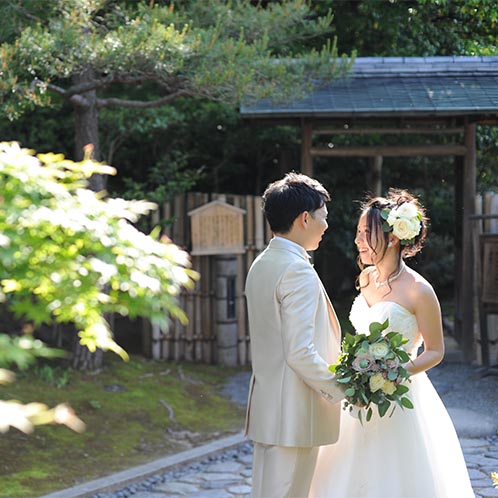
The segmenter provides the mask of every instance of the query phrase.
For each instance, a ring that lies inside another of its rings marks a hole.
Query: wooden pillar
[[[470,218],[475,212],[476,180],[476,124],[465,123],[465,145],[467,150],[464,157],[463,174],[463,226],[462,255],[462,280],[461,293],[462,319],[462,340],[461,344],[463,351],[465,361],[470,362],[473,358],[474,319],[473,272],[474,265],[473,258],[472,220]]]
[[[455,178],[454,205],[455,230],[454,249],[454,335],[457,342],[461,345],[463,332],[462,321],[462,308],[461,304],[462,294],[462,271],[463,223],[463,192],[464,160],[463,156],[456,156],[454,159],[454,174]]]
[[[374,196],[382,196],[382,172],[383,156],[376,156],[371,158],[369,171],[367,177],[367,181],[369,189]]]
[[[311,177],[313,176],[313,162],[311,154],[312,140],[312,123],[307,120],[303,120],[301,126],[301,172]]]

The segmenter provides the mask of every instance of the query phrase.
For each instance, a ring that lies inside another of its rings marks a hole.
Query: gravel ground
[[[493,417],[498,425],[498,374],[486,375],[484,370],[480,367],[458,362],[444,361],[441,364],[435,367],[428,372],[429,377],[437,390],[447,408],[456,408],[472,410]]]
[[[428,374],[435,387],[447,408],[457,408],[477,411],[482,414],[495,418],[498,427],[498,374],[486,375],[483,368],[471,365],[452,359],[453,355],[450,348],[446,359],[439,365],[430,370]],[[246,371],[235,374],[224,387],[223,394],[233,401],[245,406],[247,401],[249,381],[251,373]]]

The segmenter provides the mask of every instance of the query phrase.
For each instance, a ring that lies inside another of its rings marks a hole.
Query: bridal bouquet
[[[370,334],[345,335],[342,345],[342,354],[339,358],[338,363],[330,366],[329,370],[335,374],[337,382],[343,384],[347,387],[345,391],[346,399],[344,409],[349,408],[351,412],[354,406],[363,407],[366,411],[366,421],[370,420],[372,416],[372,404],[376,404],[379,414],[382,418],[393,404],[390,417],[397,405],[403,408],[414,408],[411,400],[405,396],[409,389],[405,383],[410,375],[401,364],[410,361],[410,357],[401,346],[409,341],[397,332],[390,332],[385,335],[381,334],[388,326],[388,319],[383,323],[374,322],[369,325]],[[362,410],[359,410],[358,418],[362,424]]]

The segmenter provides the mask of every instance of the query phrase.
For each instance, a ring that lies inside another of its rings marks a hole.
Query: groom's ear
[[[296,219],[295,221],[297,221],[302,228],[305,228],[307,226],[310,215],[308,211],[303,211],[305,212],[300,213]]]

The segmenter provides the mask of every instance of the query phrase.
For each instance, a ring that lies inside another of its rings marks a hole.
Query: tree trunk
[[[101,367],[103,363],[103,350],[97,349],[93,354],[86,346],[82,346],[77,335],[76,334],[71,357],[71,364],[72,368],[82,371],[94,371]]]
[[[92,158],[97,161],[101,160],[98,124],[98,120],[97,95],[95,90],[91,90],[81,95],[79,99],[74,99],[73,103],[75,110],[75,158],[78,162],[83,159],[85,146],[92,144],[93,148]],[[106,186],[106,178],[102,175],[93,175],[90,179],[90,188],[97,192],[105,190]],[[93,80],[93,70],[88,69],[72,78],[75,85],[87,83]]]
[[[97,101],[96,91],[92,90],[78,96],[78,99],[73,99],[73,103],[75,111],[75,159],[80,162],[84,157],[84,147],[90,144],[93,146],[92,158],[97,161],[101,159],[98,129],[98,110],[96,105]],[[75,337],[71,358],[71,363],[72,367],[78,370],[96,370],[102,366],[103,358],[103,351],[98,349],[95,353],[91,353],[86,346],[82,346],[77,335]],[[89,181],[89,187],[94,191],[99,192],[105,189],[106,185],[105,179],[103,175],[93,175]],[[77,85],[91,81],[93,78],[93,72],[90,68],[80,74],[73,77],[73,83]]]

